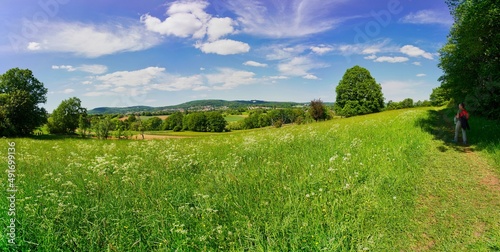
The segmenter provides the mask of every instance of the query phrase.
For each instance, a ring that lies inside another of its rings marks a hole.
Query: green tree
[[[203,113],[199,112],[195,112],[193,113],[188,114],[184,117],[183,126],[184,124],[184,129],[197,132],[206,132],[207,130],[207,122],[206,115]]]
[[[500,27],[500,5],[497,0],[448,0],[447,2],[454,17],[455,22],[449,34],[447,43],[440,51],[440,60],[439,67],[443,70],[443,74],[440,78],[441,86],[449,92],[449,97],[457,101],[465,101],[469,110],[493,118],[500,118],[500,36],[498,31]]]
[[[63,100],[59,106],[54,110],[51,116],[49,121],[48,126],[50,133],[61,133],[70,134],[75,132],[76,128],[78,128],[80,119],[81,116],[86,117],[88,111],[84,108],[82,108],[80,98],[73,97],[66,100]]]
[[[146,130],[157,131],[161,130],[161,128],[163,121],[158,117],[153,117],[148,119],[144,122]]]
[[[46,112],[44,108],[37,106],[46,102],[46,98],[47,90],[41,82],[35,78],[31,70],[25,69],[13,68],[0,76],[0,134],[5,136],[20,135],[26,135],[31,134],[34,129],[44,124],[47,120]]]
[[[368,70],[359,66],[355,66],[347,70],[339,84],[336,88],[336,101],[334,107],[336,113],[346,117],[371,113],[378,112],[382,110],[384,106],[384,100],[381,85],[376,83],[375,79],[373,78]]]
[[[213,112],[208,112],[206,113],[207,127],[207,131],[210,132],[223,132],[226,127],[227,123],[223,116],[220,112],[215,111]]]
[[[414,103],[413,99],[409,98],[407,98],[403,100],[400,104],[402,108],[410,108],[414,107]]]
[[[87,114],[80,114],[78,127],[80,131],[81,136],[84,137],[86,136],[87,131],[91,126],[91,122]]]
[[[106,139],[110,136],[110,132],[113,128],[113,123],[111,117],[112,116],[106,116],[102,117],[95,116],[92,120],[92,127],[98,139]]]
[[[323,102],[319,98],[318,100],[314,99],[316,100],[312,100],[309,105],[309,112],[312,117],[316,122],[320,120],[325,120],[327,117],[327,109]]]
[[[434,106],[442,106],[449,102],[450,99],[447,90],[441,87],[438,87],[433,89],[431,94],[430,97],[430,101],[433,107]]]

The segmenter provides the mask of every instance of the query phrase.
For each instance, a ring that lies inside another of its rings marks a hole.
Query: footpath
[[[435,137],[427,158],[423,176],[424,180],[420,184],[420,188],[415,188],[419,193],[419,198],[417,204],[415,223],[416,232],[408,235],[413,245],[410,251],[500,251],[500,179],[492,161],[482,155],[473,144],[469,147],[450,142],[453,137],[453,123],[442,111],[435,111],[432,119],[434,123],[432,130]]]

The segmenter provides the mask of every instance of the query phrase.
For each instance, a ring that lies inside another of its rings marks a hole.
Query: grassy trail
[[[435,136],[432,145],[433,150],[427,158],[427,166],[424,170],[423,178],[425,178],[419,190],[419,198],[417,203],[416,220],[417,231],[410,235],[413,245],[411,250],[416,251],[500,251],[500,187],[498,170],[493,161],[479,152],[477,146],[463,146],[449,143],[453,135],[453,124],[444,111],[433,111],[429,119],[432,126],[430,130]]]

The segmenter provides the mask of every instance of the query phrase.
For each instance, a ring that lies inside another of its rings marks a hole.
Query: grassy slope
[[[448,110],[430,110],[427,118],[419,123],[435,137],[426,156],[426,168],[423,175],[424,181],[418,189],[419,193],[418,205],[415,220],[417,224],[417,231],[410,236],[413,243],[412,250],[423,251],[431,250],[440,251],[500,251],[500,185],[499,181],[500,167],[500,131],[498,122],[490,121],[479,118],[471,118],[470,123],[473,130],[468,132],[468,136],[471,146],[464,146],[450,143],[454,133],[452,121],[454,111]]]
[[[343,251],[368,249],[377,251],[398,250],[485,250],[498,248],[500,243],[498,204],[500,200],[494,178],[498,178],[496,155],[497,145],[471,133],[470,141],[477,143],[469,148],[456,147],[441,140],[448,136],[441,112],[418,109],[396,111],[314,124],[246,132],[242,134],[216,135],[195,139],[171,139],[160,141],[106,141],[71,139],[45,140],[16,139],[19,167],[17,184],[21,189],[17,195],[19,248],[52,251],[59,250],[101,251],[107,249],[119,251],[145,251],[178,248],[185,250],[326,250]],[[0,199],[2,217],[6,214],[6,196]],[[0,247],[5,245],[5,232],[2,232]],[[2,218],[2,226],[7,226],[6,219]],[[5,178],[0,186],[6,188]],[[0,150],[5,157],[6,147]],[[0,140],[5,147],[8,140]]]

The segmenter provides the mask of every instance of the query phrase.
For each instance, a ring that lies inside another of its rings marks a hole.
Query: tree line
[[[144,120],[135,115],[129,115],[124,119],[117,115],[89,115],[86,108],[82,108],[80,99],[73,97],[63,101],[50,115],[38,105],[46,102],[47,89],[33,75],[29,69],[12,68],[0,77],[0,135],[5,136],[30,135],[38,127],[45,125],[51,134],[76,134],[76,128],[82,136],[93,132],[97,138],[107,138],[112,134],[118,138],[130,138],[133,132],[140,131],[144,137],[144,131],[166,130],[181,131],[185,130],[201,132],[219,132],[242,129],[248,129],[271,126],[280,127],[284,124],[294,123],[298,124],[331,119],[334,115],[346,117],[378,112],[388,109],[397,109],[418,106],[434,105],[439,106],[447,97],[448,93],[444,87],[436,88],[431,95],[431,101],[413,103],[412,99],[408,98],[401,102],[390,102],[385,106],[381,85],[377,83],[368,70],[359,66],[355,66],[347,70],[336,89],[337,96],[333,109],[328,107],[320,100],[312,100],[308,107],[298,108],[263,109],[251,110],[247,118],[242,121],[228,124],[221,111],[199,112],[175,112],[164,120],[154,117]],[[241,114],[242,110],[238,109],[232,111]]]
[[[448,41],[441,49],[439,67],[443,70],[443,74],[440,78],[441,86],[436,91],[443,94],[457,102],[465,102],[469,111],[492,118],[500,118],[500,38],[499,33],[500,25],[500,2],[496,0],[446,0],[455,21],[448,36]]]

